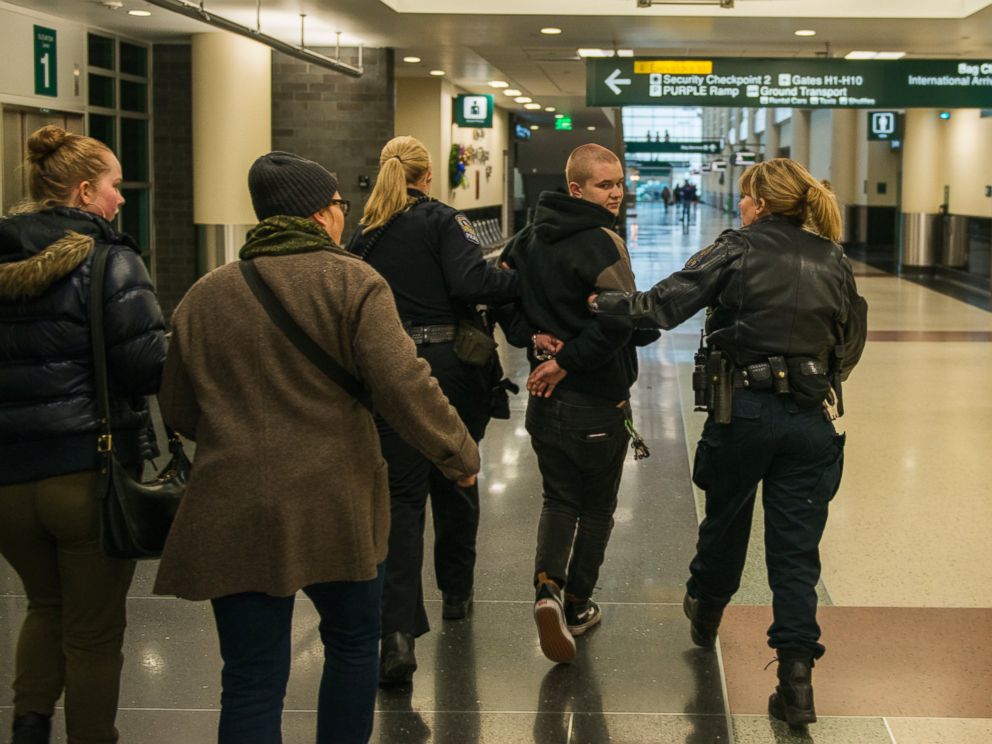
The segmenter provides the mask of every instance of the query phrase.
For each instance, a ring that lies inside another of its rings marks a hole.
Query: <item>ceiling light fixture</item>
[[[530,110],[541,110],[541,104],[532,102],[525,104],[524,108]]]
[[[556,113],[554,118],[556,119],[560,119],[564,117],[565,115],[561,113]]]
[[[517,89],[507,88],[502,91],[504,95],[512,97],[522,95],[521,91]]]
[[[718,5],[722,8],[727,9],[734,9],[734,0],[637,0],[637,8],[649,8],[654,5]]]
[[[149,17],[152,15],[150,11],[144,10],[129,10],[128,15],[139,17]]]
[[[548,106],[544,108],[545,111],[550,113],[556,111],[556,107],[552,106]]]
[[[794,31],[794,35],[798,37],[811,37],[816,36],[817,31],[810,29],[801,29]]]
[[[558,35],[562,33],[562,29],[557,27],[544,27],[540,29],[540,33],[546,35]]]
[[[513,99],[516,103],[525,104],[530,103],[534,100],[530,97],[526,96],[518,96]]]
[[[845,55],[845,59],[854,60],[891,60],[900,59],[906,55],[906,52],[884,51],[858,50],[860,51],[852,51]]]
[[[539,125],[530,125],[530,127],[529,128],[534,131],[539,130]]]
[[[586,48],[579,48],[577,51],[578,56],[585,58],[606,58],[613,57],[615,54],[614,50],[608,49]]]
[[[634,50],[630,49],[617,49],[616,52],[616,56],[622,58],[629,58],[634,56]]]
[[[419,63],[422,61],[420,57],[414,56],[407,56],[403,58],[403,62],[413,64]]]
[[[508,82],[501,80],[493,80],[488,83],[490,87],[498,89],[502,88],[506,88],[510,85]]]
[[[444,70],[434,69],[436,70],[431,70],[429,74],[432,76],[439,76],[437,77],[443,76],[446,74]]]
[[[597,127],[592,125],[588,126],[587,125],[587,130],[590,131],[596,131]]]

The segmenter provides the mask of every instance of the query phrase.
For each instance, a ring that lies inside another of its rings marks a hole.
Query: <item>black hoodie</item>
[[[503,259],[518,272],[521,295],[520,306],[527,325],[533,332],[539,330],[551,333],[566,343],[557,357],[558,364],[568,373],[558,387],[613,401],[626,400],[637,375],[637,362],[630,323],[623,320],[593,315],[588,309],[587,298],[591,293],[608,290],[631,291],[635,285],[628,252],[623,240],[611,230],[616,218],[607,209],[591,202],[555,192],[541,192],[534,221],[513,238],[504,252]],[[659,334],[648,334],[642,339],[638,331],[638,343],[656,339]],[[539,363],[529,351],[532,367]]]

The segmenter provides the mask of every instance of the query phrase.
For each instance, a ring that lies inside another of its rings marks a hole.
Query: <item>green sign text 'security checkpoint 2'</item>
[[[992,104],[992,61],[934,60],[860,61],[838,59],[662,58],[587,59],[587,106],[653,105],[744,107],[864,108],[989,108]]]

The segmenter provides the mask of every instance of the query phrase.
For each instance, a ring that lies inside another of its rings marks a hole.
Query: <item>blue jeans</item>
[[[817,597],[815,588],[821,572],[819,545],[828,516],[829,503],[838,490],[842,472],[844,437],[836,434],[833,425],[825,419],[820,408],[801,408],[789,396],[735,389],[733,396],[733,417],[730,424],[717,424],[711,417],[706,421],[695,457],[693,481],[706,492],[705,518],[700,526],[696,555],[690,564],[689,594],[708,605],[724,607],[739,588],[746,557],[757,485],[762,482],[766,565],[773,598],[773,623],[768,631],[771,648],[803,652],[819,658],[824,651],[816,618]]]
[[[219,744],[282,744],[281,719],[291,660],[291,634],[295,597],[274,597],[258,593],[241,593],[212,600],[223,662]],[[365,744],[371,736],[378,677],[378,651],[382,589],[384,570],[380,563],[377,579],[363,582],[327,582],[303,588],[320,615],[319,631],[326,655],[319,692],[316,742],[320,744]]]

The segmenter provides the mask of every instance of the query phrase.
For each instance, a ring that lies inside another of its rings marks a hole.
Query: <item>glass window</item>
[[[121,109],[127,111],[142,113],[147,113],[147,85],[144,83],[138,83],[125,80],[121,80]]]
[[[147,48],[124,42],[120,43],[120,72],[142,77],[147,77]]]
[[[115,53],[114,51],[115,43],[113,39],[93,34],[88,34],[88,62],[89,66],[103,68],[109,70],[115,70]]]
[[[89,83],[89,105],[107,108],[115,108],[115,82],[114,78],[92,73],[88,77]]]
[[[148,253],[150,246],[149,190],[145,188],[127,188],[122,190],[122,196],[126,199],[125,203],[121,208],[121,230],[133,237],[144,255]]]
[[[136,119],[121,117],[121,148],[119,154],[125,181],[149,181],[149,173],[148,120]]]
[[[91,113],[89,116],[89,135],[105,144],[112,150],[116,151],[115,122],[115,117],[111,116]]]

